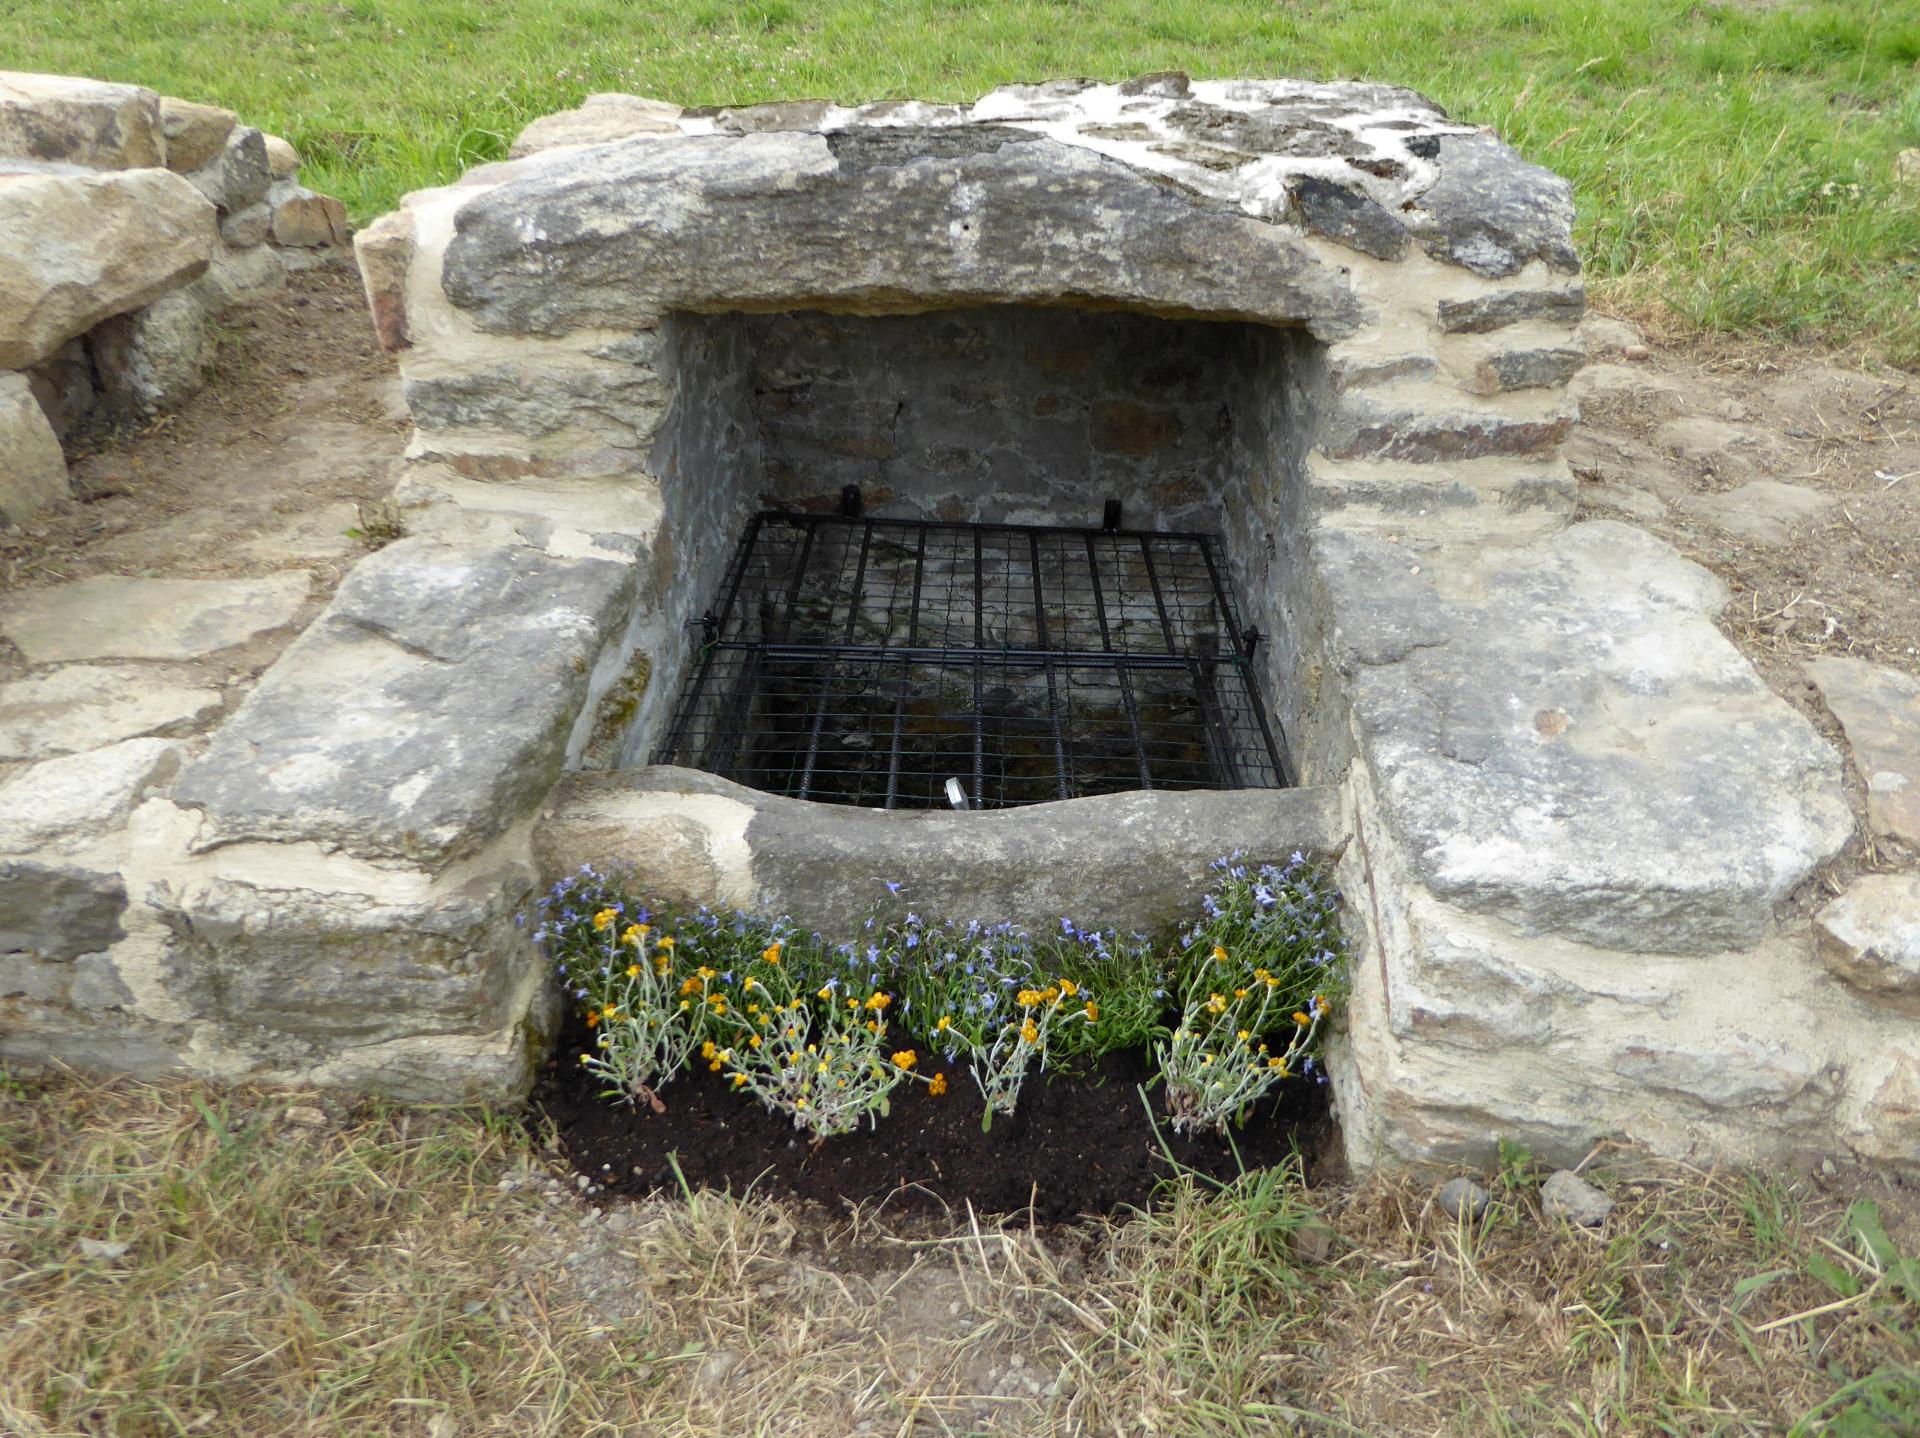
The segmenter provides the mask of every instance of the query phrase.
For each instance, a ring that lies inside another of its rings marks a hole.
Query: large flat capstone
[[[592,660],[630,602],[633,565],[606,559],[558,558],[525,545],[454,544],[419,536],[392,544],[358,564],[321,617],[285,652],[177,785],[176,802],[203,810],[209,822],[203,848],[244,839],[316,841],[361,857],[437,863],[469,851],[538,803],[558,776],[571,728],[585,699]]]
[[[1417,877],[1436,894],[1465,909],[1497,915],[1525,928],[1631,952],[1704,953],[1752,944],[1765,932],[1773,904],[1840,848],[1852,831],[1838,757],[1810,725],[1769,690],[1710,620],[1723,598],[1717,580],[1640,529],[1599,520],[1573,526],[1542,545],[1415,554],[1382,539],[1322,531],[1313,548],[1319,579],[1330,591],[1336,658],[1347,679],[1358,734],[1390,824]]]
[[[0,71],[0,156],[111,169],[153,167],[165,164],[166,146],[161,121],[160,98],[150,89],[77,77]]]
[[[291,570],[255,579],[227,580],[155,579],[101,576],[29,591],[0,608],[0,631],[34,664],[113,658],[178,660],[202,657],[293,622],[308,597],[311,582],[305,570]]]
[[[547,156],[541,172],[484,194],[459,209],[442,279],[450,297],[487,329],[558,334],[585,326],[645,325],[669,310],[715,307],[894,308],[903,293],[928,309],[993,299],[1038,303],[1066,296],[1212,317],[1307,322],[1330,337],[1354,328],[1358,304],[1335,275],[1286,230],[1186,196],[1117,160],[1020,129],[985,125],[963,129],[659,137]],[[1101,216],[1102,233],[1089,233],[1088,216]]]

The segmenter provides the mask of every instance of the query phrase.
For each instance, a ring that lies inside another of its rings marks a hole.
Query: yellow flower
[[[817,991],[817,997],[823,1000],[831,999],[832,994],[831,987],[824,986]]]
[[[1028,1020],[1021,1025],[1020,1036],[1027,1044],[1036,1044],[1039,1039],[1039,1031],[1032,1021]]]
[[[710,967],[706,966],[701,966],[696,971],[698,978],[702,980],[709,981],[717,977],[717,971]]]
[[[934,1075],[929,1084],[929,1093],[936,1097],[943,1095],[947,1090],[947,1080],[944,1073]]]
[[[946,1032],[951,1028],[952,1022],[950,1015],[943,1015],[938,1021],[936,1025],[936,1032]]]
[[[634,924],[628,926],[621,936],[622,942],[638,945],[650,931],[650,926],[645,924]]]
[[[761,958],[769,964],[777,964],[781,961],[782,943],[777,941],[763,950]]]
[[[1249,993],[1249,989],[1244,988],[1237,988],[1234,992],[1235,999],[1245,999]]]
[[[682,996],[689,995],[698,991],[701,987],[699,980],[690,977],[683,982],[679,991]]]
[[[585,1022],[589,1028],[596,1027],[600,1020],[598,1013],[590,1011],[586,1016]]]
[[[1283,1059],[1276,1057],[1268,1059],[1268,1068],[1283,1078],[1288,1076],[1287,1065]]]
[[[662,936],[657,942],[657,947],[665,949],[671,949],[675,947],[676,943],[676,939],[672,936]]]
[[[610,907],[597,912],[593,917],[592,924],[595,931],[602,931],[612,926],[618,917],[618,912]]]
[[[749,1080],[747,1075],[743,1073],[737,1072],[732,1075],[732,1082],[735,1088],[743,1087]]]
[[[579,1054],[579,1061],[583,1064],[590,1064],[592,1061],[592,1055],[585,1053]]]
[[[881,1011],[888,1007],[892,1001],[890,995],[882,992],[874,992],[866,1001],[865,1007],[870,1010]]]
[[[708,1059],[712,1059],[715,1055],[717,1048],[716,1044],[712,1040],[708,1040],[703,1043],[701,1050],[701,1057]]]
[[[757,1050],[762,1046],[763,1040],[761,1036],[756,1034],[751,1036],[748,1041],[749,1048]]]
[[[1059,981],[1058,988],[1061,993],[1070,998],[1077,995],[1077,985],[1071,979],[1063,978]]]
[[[899,1068],[903,1070],[911,1070],[917,1062],[917,1053],[912,1049],[895,1052],[892,1056],[892,1061]]]
[[[1244,1042],[1251,1038],[1251,1031],[1243,1028],[1239,1030],[1237,1035],[1238,1039]]]
[[[1293,1016],[1293,1020],[1297,1025],[1304,1026],[1309,1025],[1312,1021],[1311,1017],[1305,1012],[1296,1011]]]
[[[1213,949],[1212,954],[1213,961],[1217,963],[1223,963],[1227,961],[1228,955],[1226,950],[1223,946],[1216,944]]]
[[[1085,1014],[1088,1022],[1097,1022],[1099,1015],[1099,1010],[1097,1004],[1090,1000],[1085,1005]]]
[[[639,977],[642,972],[638,964],[628,966],[625,972],[627,977],[631,979]]]

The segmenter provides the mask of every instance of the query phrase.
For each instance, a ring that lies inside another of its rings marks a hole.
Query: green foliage
[[[1867,341],[1900,364],[1920,363],[1920,206],[1892,189],[1892,157],[1920,141],[1920,25],[1907,6],[1828,0],[1773,6],[1667,0],[1603,0],[1577,5],[1535,0],[1309,0],[1281,7],[1252,0],[1122,0],[1097,6],[1032,0],[849,0],[664,3],[660,0],[540,0],[508,5],[466,0],[359,0],[321,5],[262,0],[13,0],[0,10],[0,51],[8,67],[96,75],[224,105],[291,140],[307,158],[306,181],[343,198],[359,220],[390,208],[405,191],[452,180],[464,166],[496,156],[527,121],[602,90],[627,90],[700,106],[799,97],[968,99],[997,84],[1063,74],[1112,78],[1171,67],[1211,76],[1272,75],[1366,79],[1413,86],[1465,121],[1495,126],[1531,159],[1567,174],[1576,186],[1581,250],[1597,294],[1619,304],[1667,307],[1695,326],[1780,340]]]

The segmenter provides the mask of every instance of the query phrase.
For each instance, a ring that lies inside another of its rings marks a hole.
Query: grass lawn
[[[1040,1231],[961,1213],[946,1225],[901,1226],[876,1209],[817,1215],[752,1196],[699,1194],[591,1213],[539,1138],[514,1119],[399,1109],[307,1095],[66,1078],[11,1083],[0,1070],[0,1432],[12,1437],[181,1435],[580,1438],[827,1438],[999,1434],[1184,1438],[1287,1434],[1538,1438],[1542,1435],[1906,1435],[1920,1419],[1920,1206],[1857,1175],[1821,1182],[1761,1180],[1603,1152],[1591,1170],[1620,1204],[1601,1233],[1541,1218],[1532,1169],[1510,1161],[1484,1223],[1460,1225],[1433,1206],[1431,1181],[1376,1179],[1353,1189],[1303,1191],[1278,1169],[1218,1189],[1181,1180],[1153,1212]]]
[[[1913,0],[1691,3],[1687,0],[975,0],[93,0],[10,0],[0,8],[0,67],[88,74],[227,105],[297,144],[314,185],[340,195],[361,221],[392,205],[399,195],[501,154],[521,124],[599,90],[628,90],[697,105],[810,96],[968,98],[999,83],[1073,73],[1111,79],[1167,67],[1207,76],[1359,77],[1417,87],[1462,119],[1496,127],[1531,158],[1570,175],[1579,193],[1581,245],[1599,302],[1691,328],[1787,341],[1853,346],[1908,368],[1920,366],[1920,194],[1894,187],[1894,155],[1920,143],[1920,6]]]

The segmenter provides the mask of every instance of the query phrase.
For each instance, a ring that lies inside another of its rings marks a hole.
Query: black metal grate
[[[1243,633],[1206,535],[952,524],[765,512],[750,520],[686,680],[671,730],[653,759],[717,773],[758,789],[814,800],[887,808],[946,807],[951,777],[976,807],[1000,807],[1123,790],[1279,787],[1289,776],[1251,675],[1251,635]]]

